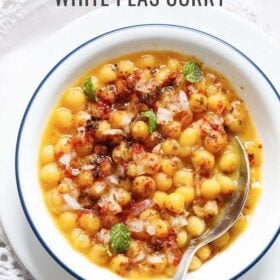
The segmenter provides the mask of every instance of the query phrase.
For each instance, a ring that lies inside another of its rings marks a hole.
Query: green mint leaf
[[[91,77],[89,77],[85,82],[83,86],[83,90],[85,94],[88,99],[95,102],[99,100],[98,99],[96,95],[96,89],[95,89],[91,79]]]
[[[201,80],[203,75],[201,69],[201,67],[196,62],[192,61],[190,61],[185,64],[183,68],[183,73],[187,81],[193,83],[197,82]]]
[[[148,118],[149,132],[150,133],[154,133],[152,132],[156,131],[157,127],[156,115],[155,114],[153,111],[145,111],[147,112],[143,112],[142,111],[141,116]]]
[[[129,249],[131,241],[130,234],[127,228],[123,223],[118,223],[120,224],[116,224],[111,228],[110,235],[110,244],[113,251],[119,254],[125,253]]]

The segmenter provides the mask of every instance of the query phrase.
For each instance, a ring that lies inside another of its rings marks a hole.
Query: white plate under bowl
[[[16,177],[21,201],[28,220],[36,235],[48,252],[69,272],[75,277],[83,279],[91,279],[92,275],[105,280],[120,278],[107,270],[97,267],[70,247],[68,243],[54,224],[42,200],[42,196],[38,180],[37,161],[41,132],[47,118],[57,99],[57,94],[70,85],[84,72],[94,65],[115,57],[132,52],[144,50],[171,50],[196,56],[203,60],[205,64],[223,73],[232,83],[248,107],[264,147],[263,180],[264,190],[249,227],[229,249],[218,255],[197,271],[190,274],[190,279],[199,279],[204,280],[206,276],[212,279],[229,279],[235,277],[257,257],[262,252],[275,236],[279,229],[280,211],[278,200],[280,194],[279,189],[273,187],[274,182],[280,182],[279,157],[276,157],[273,165],[270,164],[270,159],[274,157],[280,140],[279,113],[279,97],[276,90],[270,81],[265,75],[253,62],[237,49],[221,40],[206,33],[190,28],[171,25],[138,25],[115,30],[92,39],[77,48],[58,63],[43,80],[33,96],[27,108],[19,132],[16,155]],[[246,246],[251,250],[243,251]]]

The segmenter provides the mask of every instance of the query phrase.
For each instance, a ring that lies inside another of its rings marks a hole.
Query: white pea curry
[[[234,226],[216,241],[201,248],[193,258],[190,270],[195,270],[228,246],[246,227],[261,190],[260,183],[260,171],[262,159],[262,146],[257,137],[255,129],[245,104],[224,76],[205,66],[197,58],[168,51],[149,51],[127,55],[96,66],[65,91],[59,98],[43,132],[39,158],[39,177],[46,204],[58,227],[74,248],[95,264],[105,267],[124,277],[134,279],[171,279],[179,262],[191,239],[198,237],[215,225],[215,220],[236,191],[240,158],[232,138],[235,134],[242,139],[249,157],[251,168],[251,188],[246,206]]]

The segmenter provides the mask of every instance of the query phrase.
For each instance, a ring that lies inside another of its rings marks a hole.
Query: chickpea
[[[162,84],[167,78],[171,72],[170,71],[165,65],[163,66],[161,66],[155,76],[155,79],[158,85]]]
[[[183,186],[178,188],[177,187],[176,192],[182,194],[184,196],[185,202],[188,205],[192,203],[194,201],[195,197],[195,192],[193,188],[191,187],[185,187]]]
[[[262,161],[262,152],[261,154],[262,145],[259,143],[254,142],[250,141],[252,142],[246,142],[245,144],[245,148],[247,153],[249,157],[250,162],[250,166],[253,166],[258,167],[261,165]]]
[[[168,233],[168,226],[167,222],[162,220],[163,219],[155,219],[151,221],[151,225],[154,227],[156,232],[155,231],[155,236],[158,238],[162,238],[166,237],[166,236]]]
[[[222,94],[215,94],[208,97],[208,107],[211,111],[219,113],[223,112],[229,105],[229,102],[226,96]]]
[[[190,106],[191,110],[195,113],[201,113],[206,111],[207,110],[208,102],[207,97],[201,94],[197,93],[196,93],[192,95],[191,94],[190,101]]]
[[[177,164],[173,161],[171,159],[165,158],[162,161],[162,171],[169,176],[173,176],[177,169]]]
[[[193,256],[192,260],[190,264],[189,269],[190,271],[194,271],[200,268],[202,264],[200,259],[196,256]]]
[[[103,265],[107,263],[109,261],[109,257],[104,246],[100,244],[94,244],[92,248],[89,253],[89,258],[95,263],[100,264],[98,265]]]
[[[166,124],[161,125],[161,130],[164,135],[169,138],[177,139],[179,136],[181,132],[181,123],[177,121],[171,121]]]
[[[134,63],[128,60],[123,60],[118,63],[118,70],[123,73],[131,74],[134,70],[135,68]]]
[[[210,171],[212,170],[215,164],[215,158],[212,154],[207,151],[201,150],[197,151],[195,151],[192,158],[192,162],[195,168],[198,169],[209,172]]]
[[[125,206],[129,204],[131,201],[131,194],[127,191],[123,189],[119,188],[117,194],[117,201],[121,206]]]
[[[68,136],[61,136],[57,142],[54,147],[55,153],[56,154],[64,154],[68,153],[72,150],[72,146],[71,141],[72,137],[67,135]]]
[[[61,178],[61,172],[59,168],[56,163],[49,163],[41,168],[40,173],[40,178],[44,184],[45,183],[47,186],[52,187],[57,186]]]
[[[111,114],[109,120],[112,128],[120,128],[120,129],[130,124],[131,120],[131,119],[127,113],[128,112],[122,111],[116,111],[112,113]]]
[[[178,247],[181,248],[185,247],[187,243],[188,236],[186,231],[183,229],[179,231],[176,238],[176,242]]]
[[[87,156],[91,154],[93,150],[93,146],[91,142],[89,141],[84,142],[86,143],[82,143],[76,147],[76,151],[78,156],[83,157]]]
[[[95,135],[98,140],[102,140],[103,138],[103,133],[107,130],[111,129],[111,126],[109,122],[105,120],[106,121],[101,121],[98,123],[98,127]]]
[[[165,255],[156,252],[152,254],[147,257],[147,262],[148,262],[153,273],[160,273],[166,268],[167,264],[167,259]]]
[[[192,170],[188,169],[183,169],[176,171],[173,177],[173,183],[175,187],[185,186],[192,187],[193,187],[194,183],[193,173]]]
[[[130,192],[131,190],[131,180],[128,178],[120,180],[119,187],[124,189],[125,190]]]
[[[215,180],[211,179],[206,179],[201,185],[201,194],[204,198],[209,199],[216,199],[219,195],[221,191],[221,187],[219,183]]]
[[[149,128],[147,124],[143,121],[137,121],[133,126],[131,130],[132,138],[138,141],[143,141],[149,137]]]
[[[125,256],[121,254],[116,256],[111,260],[111,269],[121,275],[124,275],[128,272],[129,268],[128,270],[129,261],[128,257]]]
[[[65,202],[63,196],[59,193],[57,189],[52,189],[46,193],[46,201],[49,206],[51,210],[54,214],[58,214],[61,212],[63,205],[64,207]]]
[[[238,218],[234,225],[233,226],[230,230],[230,234],[233,236],[236,236],[242,232],[248,225],[248,223],[247,216],[246,216],[242,214],[238,217]]]
[[[230,236],[228,232],[227,232],[213,242],[214,246],[218,247],[220,249],[224,248],[229,242],[230,240]]]
[[[59,128],[60,129],[69,129],[72,127],[73,121],[73,116],[70,110],[66,108],[62,107],[60,107],[54,112],[53,117],[54,122],[55,126]]]
[[[120,220],[116,215],[110,214],[106,214],[108,215],[103,215],[101,220],[102,226],[102,228],[110,229],[112,226],[120,222]]]
[[[80,111],[75,115],[74,119],[74,123],[75,127],[85,127],[87,125],[87,121],[90,120],[91,116],[85,111]]]
[[[154,180],[150,177],[146,176],[137,176],[133,181],[132,188],[132,192],[136,197],[143,198],[148,198],[152,196],[156,189],[156,185]]]
[[[85,250],[89,248],[91,244],[89,236],[82,230],[80,228],[76,228],[72,230],[71,235],[71,240],[74,247],[80,250]]]
[[[103,65],[100,70],[98,75],[100,80],[104,83],[107,83],[115,81],[117,78],[116,70],[115,69],[114,65],[110,64],[106,64],[108,65]]]
[[[139,216],[141,220],[148,220],[150,221],[155,219],[159,219],[160,217],[159,212],[157,210],[153,209],[147,209],[143,211],[140,215],[141,216]]]
[[[175,72],[176,72],[180,71],[181,67],[181,63],[176,59],[169,59],[167,63],[168,68],[172,71]]]
[[[173,139],[169,139],[165,141],[161,144],[162,152],[163,150],[164,155],[171,156],[175,156],[179,155],[180,147],[179,143],[175,140]]]
[[[64,93],[62,100],[63,105],[67,108],[74,112],[79,110],[83,109],[86,103],[86,97],[82,89],[83,88],[77,87],[73,88],[71,88]]]
[[[84,213],[80,216],[79,220],[79,224],[81,227],[83,229],[90,234],[95,234],[97,233],[101,226],[101,222],[99,218],[95,215],[91,213]]]
[[[236,153],[228,152],[222,155],[219,161],[219,168],[222,172],[227,173],[232,173],[238,169],[240,164],[239,157]]]
[[[179,152],[179,156],[182,158],[189,158],[187,157],[191,156],[192,152],[192,147],[190,146],[183,146],[185,147],[181,147]]]
[[[197,145],[200,140],[200,134],[198,129],[192,128],[186,128],[181,134],[179,140],[179,144],[183,147],[188,146],[192,146]]]
[[[125,142],[121,142],[120,145],[115,148],[114,149],[112,153],[112,157],[114,162],[116,163],[127,162],[131,160],[132,158],[132,153],[128,146],[129,145]]]
[[[230,113],[229,113],[224,116],[225,125],[231,132],[236,133],[240,132],[242,130],[244,122],[246,118],[246,113],[247,113],[243,103],[239,101],[234,101],[236,102],[231,103],[229,110]]]
[[[61,213],[58,219],[58,223],[61,228],[66,231],[68,231],[72,230],[77,227],[77,214],[72,212],[68,212]]]
[[[200,260],[204,262],[210,258],[211,256],[211,249],[209,245],[206,245],[204,246],[198,250],[196,254],[199,258]]]
[[[52,145],[47,145],[49,146],[45,146],[41,151],[40,157],[41,161],[42,164],[46,164],[51,163],[55,161],[55,155],[54,146]]]
[[[139,176],[145,173],[145,170],[143,166],[141,165],[137,165],[137,164],[133,162],[129,162],[127,166],[126,174],[131,177],[134,177]]]
[[[129,248],[127,252],[126,251],[126,255],[130,258],[135,258],[140,252],[142,248],[141,242],[140,241],[132,240]]]
[[[68,184],[64,181],[62,181],[58,186],[58,188],[57,189],[60,194],[65,194],[70,192],[70,188],[69,184]]]
[[[201,206],[197,204],[194,204],[192,208],[193,211],[196,216],[200,218],[204,218],[206,215],[204,207]]]
[[[167,267],[164,271],[165,276],[167,276],[169,278],[173,279],[174,276],[176,272],[176,267],[173,265],[171,265]]]
[[[164,207],[165,202],[168,196],[165,192],[157,191],[154,194],[153,199],[154,203],[161,209],[165,208]]]
[[[83,187],[88,187],[92,185],[93,183],[93,176],[92,172],[88,171],[81,171],[78,177],[78,184]]]
[[[153,176],[153,178],[156,184],[158,190],[162,191],[166,191],[170,189],[172,186],[172,178],[168,177],[165,173],[161,172],[160,172]]]
[[[159,172],[161,168],[160,156],[157,155],[152,153],[146,153],[145,162],[145,166],[144,168],[146,173],[150,175],[153,175]]]
[[[227,140],[226,135],[220,132],[216,131],[212,131],[205,137],[204,142],[204,146],[206,150],[213,154],[221,152],[225,147],[227,143]]]
[[[226,195],[230,194],[236,191],[237,191],[237,184],[230,178],[226,176],[218,174],[216,177],[217,182],[220,184],[221,188],[221,194]]]
[[[156,57],[152,55],[147,55],[149,54],[141,56],[138,62],[139,67],[144,68],[152,68],[156,66],[157,60],[156,62]]]
[[[172,212],[177,213],[181,213],[185,208],[185,201],[184,196],[180,193],[175,193],[177,192],[169,194],[165,202],[165,207]]]
[[[103,181],[95,181],[91,187],[87,190],[90,195],[95,198],[99,198],[100,196],[104,194],[107,188],[107,184]]]
[[[192,236],[194,237],[198,237],[198,236],[202,235],[206,228],[204,220],[198,217],[194,216],[190,216],[187,220],[188,220],[187,229],[188,233]]]
[[[220,90],[218,86],[211,84],[206,84],[205,91],[206,91],[206,95],[209,97],[213,95],[215,95],[219,94]],[[207,81],[207,76],[205,80]],[[209,82],[212,83],[212,81]]]

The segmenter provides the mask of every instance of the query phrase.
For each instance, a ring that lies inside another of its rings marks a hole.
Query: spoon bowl
[[[211,242],[215,240],[221,236],[231,228],[234,224],[242,211],[245,205],[248,196],[250,184],[250,167],[248,157],[246,153],[245,149],[241,141],[238,137],[234,137],[233,140],[238,148],[240,156],[240,165],[238,183],[238,189],[237,191],[227,204],[223,212],[212,227],[202,235],[195,239],[191,241],[188,248],[184,254],[178,267],[174,280],[180,280],[187,279],[187,272],[194,254],[202,247]]]

